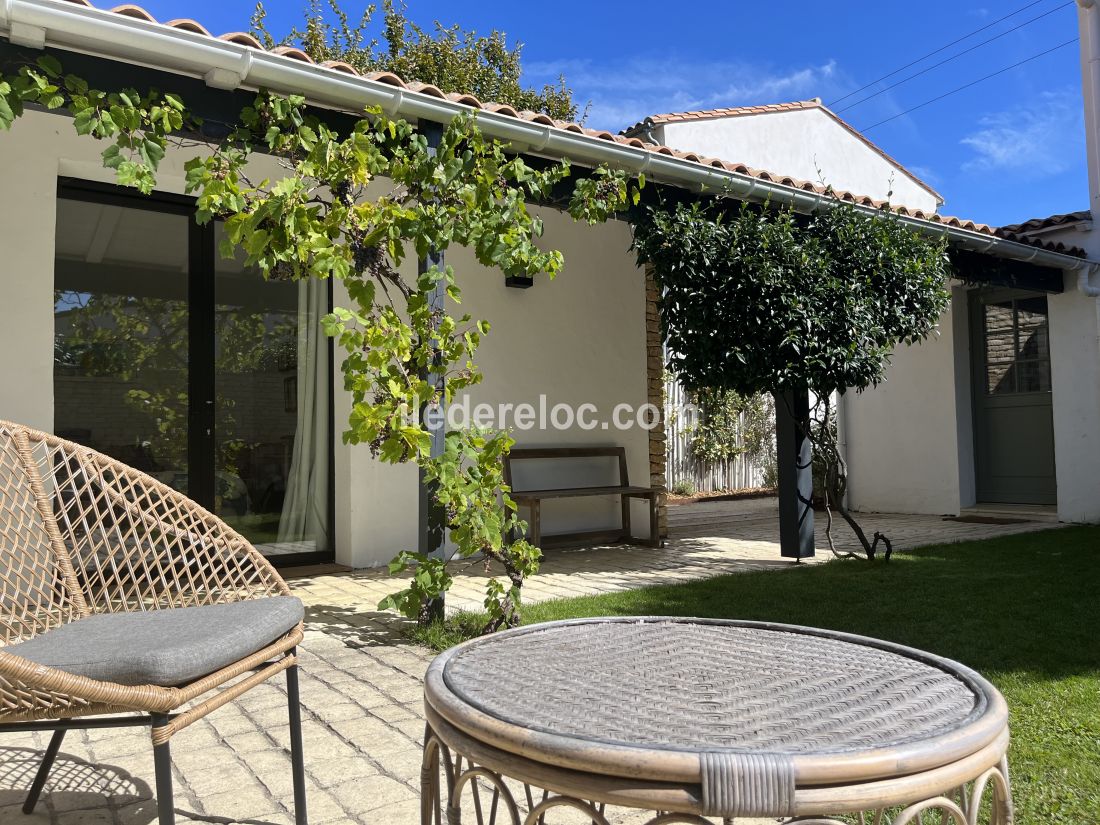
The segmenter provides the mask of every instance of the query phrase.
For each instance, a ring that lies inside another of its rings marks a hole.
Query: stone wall
[[[666,464],[667,436],[665,415],[663,346],[658,305],[658,291],[652,269],[646,266],[646,331],[647,353],[647,383],[648,401],[659,410],[659,425],[649,431],[650,485],[667,493]],[[659,505],[659,532],[661,537],[667,537],[667,511],[666,496],[662,494]]]

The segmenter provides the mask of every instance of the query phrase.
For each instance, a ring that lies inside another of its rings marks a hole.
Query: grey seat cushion
[[[77,675],[117,684],[172,686],[185,684],[248,657],[286,634],[302,620],[304,611],[301,601],[293,596],[278,596],[224,604],[129,613],[101,614],[87,617],[46,632],[27,641],[4,648],[6,652]]]

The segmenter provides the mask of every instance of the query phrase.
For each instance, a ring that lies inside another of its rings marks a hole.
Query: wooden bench
[[[529,508],[529,540],[533,545],[544,548],[624,541],[660,546],[658,516],[659,490],[648,487],[630,485],[624,447],[568,447],[564,448],[526,448],[514,449],[504,458],[503,473],[506,484],[512,489],[511,498],[521,507]],[[513,484],[512,464],[517,461],[530,460],[560,460],[590,458],[616,458],[619,481],[616,485],[516,490]],[[560,499],[593,496],[619,496],[621,501],[621,525],[619,529],[586,531],[543,536],[541,529],[541,502],[546,499]],[[649,504],[650,539],[636,539],[631,534],[630,501],[636,498],[647,500]]]

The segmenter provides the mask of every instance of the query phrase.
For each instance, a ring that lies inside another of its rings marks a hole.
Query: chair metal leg
[[[24,814],[32,814],[35,808],[66,733],[66,728],[58,728],[53,733],[22,809]]]
[[[175,818],[173,794],[172,765],[170,751],[170,745],[167,741],[154,747],[154,763],[159,825],[175,825]],[[152,725],[154,729],[166,725],[170,719],[165,715],[161,714],[152,714]]]
[[[293,781],[295,816],[295,825],[308,825],[305,780],[304,757],[301,722],[300,701],[297,664],[286,669]],[[289,655],[295,655],[297,650],[292,650]]]

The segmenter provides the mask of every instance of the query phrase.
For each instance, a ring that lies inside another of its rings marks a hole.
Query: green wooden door
[[[977,501],[985,503],[1056,504],[1056,494],[1047,295],[1011,290],[980,290],[971,293],[971,320]]]

